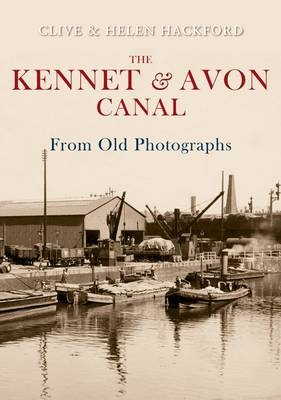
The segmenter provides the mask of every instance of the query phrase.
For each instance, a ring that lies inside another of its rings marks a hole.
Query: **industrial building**
[[[121,200],[119,196],[110,197],[105,196],[97,199],[93,199],[54,201],[47,201],[47,225],[46,242],[69,248],[91,246],[97,243],[98,239],[104,239],[109,238],[108,215],[118,209]],[[35,244],[42,243],[43,221],[43,202],[0,202],[0,236],[3,237],[5,245],[17,245],[31,247]],[[134,237],[135,243],[140,243],[143,239],[145,228],[145,216],[129,204],[125,202],[122,209],[121,217],[117,234],[117,240],[127,241]]]

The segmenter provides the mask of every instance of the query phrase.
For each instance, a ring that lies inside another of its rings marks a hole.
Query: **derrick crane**
[[[171,240],[172,240],[173,237],[172,232],[170,228],[166,222],[163,217],[158,219],[147,204],[146,207],[150,213],[153,218],[155,223],[158,225],[166,239]],[[165,221],[165,223],[163,222]]]
[[[163,216],[156,217],[147,204],[146,207],[149,211],[153,218],[155,223],[158,225],[162,232],[165,239],[168,239],[172,241],[175,247],[175,251],[177,255],[182,255],[184,256],[190,252],[190,244],[185,245],[186,239],[183,241],[181,240],[182,236],[180,235],[178,227],[175,229],[176,233],[172,230],[166,221]],[[202,216],[212,205],[224,195],[224,191],[221,191],[192,221],[191,220],[185,229],[190,230],[190,234],[188,236],[188,243],[191,243],[190,236],[191,232],[191,228]]]
[[[224,195],[224,191],[221,191],[204,209],[187,225],[187,229],[190,229],[191,231],[191,228],[202,216],[216,201]]]
[[[175,235],[174,235],[172,230],[167,223],[163,216],[158,216],[157,218],[147,204],[146,207],[149,211],[153,218],[155,223],[157,223],[157,224],[163,233],[165,237],[165,238],[170,240],[175,239]],[[222,191],[201,211],[192,221],[191,220],[187,226],[187,229],[190,229],[202,216],[214,203],[224,195],[224,191]]]
[[[121,217],[122,212],[125,200],[125,198],[126,192],[123,192],[121,200],[117,211],[110,211],[110,213],[107,217],[107,224],[109,228],[109,236],[111,240],[116,241],[117,235]]]
[[[175,236],[172,230],[168,224],[167,223],[163,216],[158,216],[157,218],[147,204],[146,207],[148,209],[154,220],[161,230],[165,239],[171,240],[175,247],[175,251],[177,255],[181,255],[181,251],[178,240],[178,237],[175,237]]]

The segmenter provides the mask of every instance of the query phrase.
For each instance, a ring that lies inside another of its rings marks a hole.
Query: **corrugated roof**
[[[104,197],[97,199],[68,200],[54,201],[47,201],[47,215],[53,216],[60,215],[85,215],[107,203],[117,198],[121,199],[117,196],[113,197]],[[25,216],[43,216],[43,202],[35,201],[36,202],[29,201],[31,202],[0,202],[0,217]]]

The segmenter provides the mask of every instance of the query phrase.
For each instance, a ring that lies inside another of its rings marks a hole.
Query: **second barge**
[[[94,286],[92,283],[88,284],[80,284],[57,283],[56,288],[59,300],[63,300],[72,303],[92,304],[96,305],[109,304],[113,304],[121,302],[133,302],[138,300],[149,299],[149,298],[153,299],[160,296],[164,297],[168,289],[172,287],[174,283],[147,279],[148,280],[143,280],[134,282],[113,284],[105,283]]]

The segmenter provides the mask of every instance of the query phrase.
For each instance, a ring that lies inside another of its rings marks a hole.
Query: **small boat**
[[[264,278],[265,274],[264,271],[254,270],[248,270],[244,269],[244,270],[238,268],[228,267],[228,272],[226,276],[224,277],[229,281],[238,281],[247,279],[251,279]],[[208,279],[213,281],[216,280],[218,281],[221,280],[221,272],[218,268],[217,270],[207,271],[209,272],[204,272],[203,275],[204,279]],[[195,281],[199,282],[201,279],[201,273],[199,272],[191,272],[186,275],[185,280],[192,282],[196,282]]]
[[[69,303],[75,303],[99,305],[106,304],[113,304],[121,302],[132,302],[137,300],[150,299],[148,298],[154,299],[155,297],[162,296],[164,297],[167,291],[173,284],[170,282],[163,282],[151,279],[142,280],[126,283],[122,283],[122,282],[114,284],[106,283],[100,283],[95,287],[93,283],[87,284],[58,283],[55,285],[59,300],[66,301]]]
[[[13,320],[33,316],[36,314],[41,314],[45,312],[50,312],[56,310],[57,299],[57,295],[55,291],[21,290],[16,290],[12,291],[0,291],[0,322]]]
[[[184,304],[190,307],[194,308],[210,306],[217,304],[222,304],[222,305],[248,295],[250,293],[250,289],[245,285],[238,286],[232,289],[232,285],[230,285],[224,282],[224,291],[219,287],[208,286],[204,288],[200,289],[192,288],[190,284],[185,284],[181,287],[171,288],[166,294],[166,302],[172,307],[179,307],[180,304]]]

